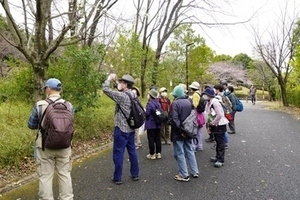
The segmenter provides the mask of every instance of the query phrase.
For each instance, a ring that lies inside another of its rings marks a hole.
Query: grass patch
[[[0,157],[0,168],[11,167],[19,167],[22,161],[33,157],[33,150],[36,134],[36,130],[30,130],[27,126],[27,122],[32,108],[32,104],[21,102],[11,102],[7,101],[0,104]],[[89,141],[93,140],[102,141],[108,141],[111,139],[114,126],[114,121],[115,103],[100,91],[101,98],[95,103],[98,107],[94,108],[88,108],[79,112],[75,113],[75,132],[73,140],[75,144],[79,144],[83,141]],[[146,105],[146,100],[142,99],[143,105]]]

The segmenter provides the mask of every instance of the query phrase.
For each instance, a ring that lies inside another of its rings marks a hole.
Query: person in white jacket
[[[214,162],[214,166],[217,167],[221,167],[224,165],[225,159],[224,160],[225,154],[225,143],[224,138],[226,130],[226,126],[229,122],[224,115],[224,112],[222,106],[219,101],[215,98],[215,93],[213,89],[212,88],[208,88],[202,93],[204,93],[203,98],[205,98],[209,101],[206,105],[207,121],[207,132],[213,134],[216,142],[216,156],[210,158],[211,162]]]

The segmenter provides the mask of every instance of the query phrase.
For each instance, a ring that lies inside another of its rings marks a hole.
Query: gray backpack
[[[44,150],[45,147],[51,149],[62,149],[70,147],[74,131],[73,120],[73,115],[70,104],[66,101],[60,101],[59,102],[60,98],[54,101],[50,99],[46,99],[46,101],[49,104],[45,110],[40,120],[39,126],[42,134],[42,149]],[[40,125],[44,119],[43,126]]]

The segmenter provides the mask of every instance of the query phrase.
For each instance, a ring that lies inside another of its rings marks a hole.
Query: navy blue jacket
[[[161,128],[161,124],[156,124],[154,120],[154,117],[156,109],[161,109],[161,106],[159,102],[155,99],[150,99],[147,104],[146,107],[146,117],[145,126],[145,130],[152,129],[159,129]]]
[[[171,140],[172,142],[180,140],[184,140],[185,138],[181,136],[181,132],[182,134],[180,127],[182,123],[188,116],[191,113],[193,105],[192,106],[192,101],[185,96],[185,97],[176,98],[173,102],[171,106],[171,112],[170,110],[171,120]]]

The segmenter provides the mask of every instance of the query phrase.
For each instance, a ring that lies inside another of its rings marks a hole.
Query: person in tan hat
[[[167,124],[167,119],[169,116],[170,109],[171,105],[171,101],[170,100],[167,96],[167,90],[165,87],[161,87],[159,91],[159,96],[158,100],[164,113],[166,117],[166,121],[161,124],[161,130],[160,135],[162,143],[163,144],[171,145],[170,138],[170,127],[168,123]]]
[[[203,149],[202,140],[202,128],[205,123],[205,122],[204,118],[203,113],[201,113],[197,111],[197,115],[203,115],[201,116],[203,120],[202,121],[200,125],[198,121],[198,127],[197,131],[196,140],[193,140],[193,149],[195,152],[204,150]],[[194,81],[189,87],[191,89],[192,95],[192,99],[193,105],[195,109],[197,108],[200,102],[201,96],[202,96],[200,92],[200,85],[198,82]],[[200,116],[196,117],[199,118],[200,118]]]
[[[147,130],[147,134],[149,149],[149,153],[147,156],[147,158],[152,160],[161,158],[161,152],[162,148],[161,147],[160,134],[161,124],[159,124],[155,122],[155,117],[157,109],[161,110],[161,107],[158,101],[157,102],[158,93],[155,89],[151,89],[148,93],[148,101],[146,107],[146,113],[145,130]]]

